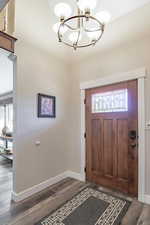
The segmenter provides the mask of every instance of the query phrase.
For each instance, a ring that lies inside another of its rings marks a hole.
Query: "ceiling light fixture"
[[[98,13],[94,16],[93,17],[91,13],[92,11],[96,6],[97,2],[97,0],[76,0],[77,6],[77,14],[71,17],[72,13],[72,9],[68,4],[64,3],[59,3],[55,6],[54,11],[56,16],[60,17],[60,22],[56,24],[53,26],[53,30],[58,34],[58,40],[66,45],[75,49],[91,46],[91,45],[94,46],[101,38],[103,34],[105,28],[105,24],[108,23],[111,17],[109,13],[106,11],[102,11]]]

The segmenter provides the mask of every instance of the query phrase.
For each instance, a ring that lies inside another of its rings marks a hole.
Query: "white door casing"
[[[80,83],[81,97],[81,173],[80,171],[83,182],[86,178],[85,173],[86,159],[85,155],[86,155],[84,132],[85,134],[85,106],[84,102],[85,98],[85,90],[91,88],[98,87],[125,81],[137,79],[138,81],[138,133],[139,137],[138,148],[138,200],[142,202],[145,202],[145,84],[146,70],[145,68],[141,68],[136,70],[128,72],[118,74],[104,77],[96,80],[94,80],[87,82]]]

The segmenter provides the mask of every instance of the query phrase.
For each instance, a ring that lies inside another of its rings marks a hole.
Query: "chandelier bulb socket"
[[[91,13],[89,8],[88,8],[86,9],[85,10],[85,15],[88,19],[89,18]]]
[[[60,18],[60,23],[63,23],[65,19],[64,15],[63,17],[62,15]]]
[[[77,45],[75,44],[73,44],[73,47],[76,52],[77,49]]]
[[[96,44],[96,40],[94,38],[92,41],[92,46],[94,47]]]

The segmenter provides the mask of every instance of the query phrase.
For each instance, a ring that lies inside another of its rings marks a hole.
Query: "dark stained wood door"
[[[88,181],[92,182],[133,195],[133,196],[137,196],[138,190],[138,148],[137,144],[138,130],[138,112],[137,89],[137,79],[132,81],[129,81],[93,89],[86,90],[86,176]]]

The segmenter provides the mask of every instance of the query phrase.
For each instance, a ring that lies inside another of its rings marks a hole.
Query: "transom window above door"
[[[92,113],[96,113],[113,112],[124,112],[128,111],[128,90],[126,89],[121,89],[123,90],[118,90],[101,93],[93,94],[92,97]]]

